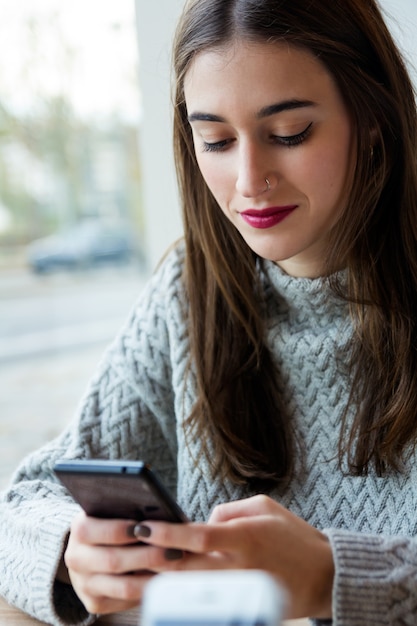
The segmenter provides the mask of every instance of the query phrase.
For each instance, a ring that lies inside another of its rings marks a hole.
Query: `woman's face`
[[[252,250],[262,257],[275,261],[290,275],[314,277],[320,275],[331,230],[346,205],[351,184],[355,154],[355,137],[349,115],[338,88],[324,66],[307,51],[284,44],[251,43],[239,41],[222,49],[203,51],[197,55],[186,75],[184,88],[188,116],[192,129],[197,161],[203,177],[226,217],[233,223]]]

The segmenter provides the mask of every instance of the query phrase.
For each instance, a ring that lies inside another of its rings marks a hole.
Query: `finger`
[[[121,545],[137,543],[138,539],[135,536],[133,531],[138,522],[131,520],[117,520],[101,519],[88,516],[83,512],[74,518],[71,527],[71,533],[76,541],[84,544],[101,545]]]
[[[240,500],[224,503],[216,506],[213,511],[209,519],[209,523],[219,523],[242,517],[249,517],[259,515],[269,515],[280,511],[284,511],[283,507],[268,497],[263,495],[258,495],[252,497]]]
[[[75,575],[72,578],[72,583],[76,592],[89,612],[94,613],[106,613],[122,611],[132,608],[138,605],[142,598],[145,586],[153,576],[147,575],[135,575],[117,576],[98,574],[97,575],[86,577],[82,577]]]
[[[142,534],[138,528],[137,535],[143,537],[143,541],[154,546],[175,549],[200,554],[226,549],[230,550],[235,546],[241,546],[243,541],[249,540],[251,537],[246,537],[247,531],[243,525],[239,523],[239,520],[232,520],[226,524],[206,524],[198,523],[176,524],[161,522],[148,522],[139,525],[147,531]]]
[[[152,570],[159,571],[165,562],[175,558],[175,553],[162,548],[150,546],[94,546],[78,544],[74,546],[69,545],[63,557],[68,570],[84,575],[105,574],[120,575],[139,571]],[[182,552],[177,551],[179,557]]]
[[[160,562],[159,567],[156,563],[152,565],[153,572],[158,573],[181,571],[201,571],[227,569],[234,569],[238,568],[238,562],[228,555],[215,552],[199,554],[184,551],[181,559],[170,561],[165,560]]]

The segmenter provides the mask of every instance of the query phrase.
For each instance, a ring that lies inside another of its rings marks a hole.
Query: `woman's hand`
[[[289,618],[305,617],[330,618],[332,613],[331,603],[334,569],[332,552],[326,536],[265,495],[221,505],[215,508],[208,524],[169,524],[161,522],[146,522],[137,526],[135,532],[143,541],[163,549],[175,549],[176,559],[168,562],[161,552],[149,553],[148,567],[153,571],[213,569],[263,569],[274,575],[287,590],[289,597]]]
[[[73,587],[88,611],[92,613],[106,613],[126,610],[140,603],[144,587],[153,573],[178,570],[237,569],[260,569],[270,572],[286,588],[289,595],[289,618],[304,617],[331,617],[331,602],[334,568],[332,553],[327,537],[265,495],[216,506],[208,524],[189,523],[177,524],[149,521],[142,523],[120,520],[101,520],[87,517],[83,512],[74,519],[65,556],[65,561]],[[148,545],[138,545],[138,540]]]
[[[142,548],[133,533],[135,522],[122,520],[108,520],[93,518],[81,513],[74,518],[64,559],[70,581],[79,598],[90,613],[108,613],[126,610],[135,606],[140,602],[145,584],[151,576],[151,572],[137,571],[141,566],[142,559],[138,557]]]

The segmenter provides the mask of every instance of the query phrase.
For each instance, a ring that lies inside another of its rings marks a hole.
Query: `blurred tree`
[[[80,117],[72,102],[70,88],[77,70],[77,49],[66,38],[57,2],[56,9],[46,14],[29,14],[20,21],[21,37],[25,43],[17,81],[28,95],[28,102],[17,106],[13,99],[2,93],[0,81],[0,205],[10,212],[11,222],[9,229],[0,233],[0,243],[24,243],[78,220],[84,216],[109,216],[132,219],[137,227],[141,228],[140,177],[137,126],[110,111],[107,116],[87,119]],[[112,36],[124,37],[123,29],[112,28]],[[50,43],[56,57],[48,56],[46,43]],[[7,60],[0,57],[0,77],[2,66]],[[54,74],[46,72],[49,65],[54,67]],[[52,74],[55,82],[50,84]]]

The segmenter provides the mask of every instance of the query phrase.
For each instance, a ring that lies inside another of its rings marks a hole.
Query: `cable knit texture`
[[[69,586],[53,581],[76,506],[53,476],[52,467],[57,458],[103,458],[142,459],[153,466],[192,520],[206,520],[215,504],[252,495],[249,491],[224,481],[211,473],[209,463],[201,455],[199,440],[185,441],[183,422],[195,400],[195,381],[187,368],[189,352],[184,294],[181,279],[184,252],[179,248],[169,256],[142,294],[123,329],[103,357],[73,421],[61,436],[24,460],[0,500],[0,592],[10,602],[42,620],[53,625],[85,625],[93,622]],[[297,461],[291,484],[270,494],[295,513],[328,534],[337,567],[333,594],[334,626],[395,626],[416,624],[417,609],[417,555],[416,526],[417,482],[415,456],[411,456],[406,473],[378,479],[371,471],[367,477],[348,477],[338,468],[337,453],[341,417],[347,402],[349,387],[346,364],[351,333],[347,305],[336,298],[323,281],[289,277],[269,261],[259,270],[264,288],[268,325],[268,341],[279,370],[277,385],[281,388],[289,420],[293,422],[297,445]]]

